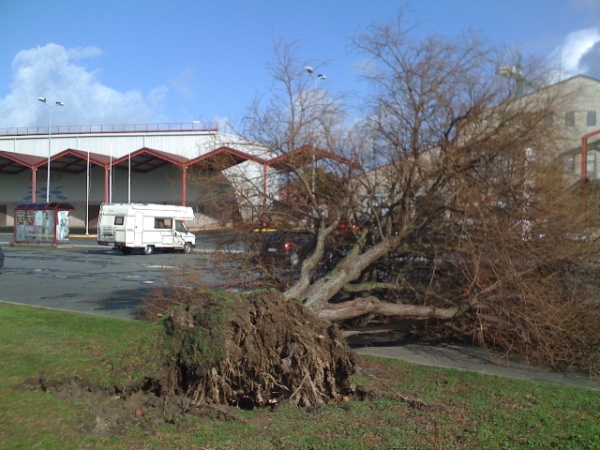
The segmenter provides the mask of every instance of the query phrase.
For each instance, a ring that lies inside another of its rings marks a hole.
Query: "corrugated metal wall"
[[[187,157],[191,159],[221,146],[228,145],[245,152],[256,154],[257,150],[256,146],[248,146],[239,138],[212,132],[150,133],[85,134],[81,135],[71,134],[53,134],[50,139],[48,135],[22,136],[0,136],[0,150],[44,157],[48,155],[49,140],[51,143],[51,156],[67,149],[71,149],[91,152],[119,158],[145,147]]]

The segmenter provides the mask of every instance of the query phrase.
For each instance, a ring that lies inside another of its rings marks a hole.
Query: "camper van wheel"
[[[133,249],[128,247],[121,247],[121,250],[124,255],[129,255],[131,254]]]
[[[143,250],[145,255],[149,255],[153,253],[154,249],[154,246],[149,245],[143,248],[145,249]]]
[[[183,249],[183,253],[188,254],[192,252],[192,247],[191,243],[187,242],[184,245]]]

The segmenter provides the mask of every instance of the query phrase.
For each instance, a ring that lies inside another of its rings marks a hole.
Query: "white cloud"
[[[91,125],[102,124],[145,123],[153,120],[161,109],[168,91],[166,86],[158,86],[146,95],[138,90],[120,92],[101,83],[98,79],[98,71],[91,71],[74,62],[99,55],[103,52],[95,47],[68,49],[52,43],[31,49],[19,51],[12,62],[13,76],[10,93],[0,100],[0,128],[17,127],[46,126],[48,122],[48,111],[36,99],[41,96],[47,97],[50,106],[57,101],[65,102],[65,107],[53,112],[52,119],[53,125]]]
[[[92,46],[82,48],[70,49],[66,50],[69,58],[75,60],[89,58],[104,54],[102,50],[96,47]]]
[[[561,45],[553,52],[553,57],[559,69],[562,78],[582,74],[598,77],[599,73],[595,73],[600,61],[598,58],[600,55],[600,28],[589,28],[572,32],[568,34]]]
[[[170,82],[171,87],[177,92],[187,99],[195,99],[196,95],[190,86],[192,84],[194,77],[194,71],[192,67],[187,67],[184,71],[180,73],[177,77],[172,79]]]

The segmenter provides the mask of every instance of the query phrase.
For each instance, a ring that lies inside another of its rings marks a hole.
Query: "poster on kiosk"
[[[18,205],[15,209],[15,218],[14,243],[46,243],[57,244],[69,242],[69,222],[70,212],[75,209],[71,204],[62,202],[54,202],[50,203],[26,203]]]

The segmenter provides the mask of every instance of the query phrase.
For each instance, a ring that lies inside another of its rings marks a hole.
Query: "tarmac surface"
[[[469,347],[453,345],[432,345],[399,339],[394,340],[387,338],[380,339],[368,338],[370,340],[351,344],[359,355],[368,355],[386,358],[400,359],[411,363],[429,366],[476,372],[489,375],[538,382],[546,382],[596,390],[600,390],[600,379],[590,378],[586,373],[552,371],[544,368],[534,367],[522,361],[515,361],[513,357],[509,359],[503,355],[475,347]],[[70,237],[72,247],[98,247],[93,235],[72,235]],[[12,244],[12,233],[0,233],[0,243],[5,249]],[[0,301],[16,303],[23,303],[16,299],[5,298],[2,291],[2,281],[0,277]],[[209,248],[199,248],[195,251],[210,252]],[[0,268],[0,274],[7,268]],[[103,314],[101,309],[96,314]]]
[[[354,350],[360,355],[366,355],[403,360],[414,364],[475,372],[489,375],[536,382],[547,382],[562,385],[600,390],[600,379],[590,378],[586,373],[553,371],[543,368],[533,366],[516,360],[512,356],[509,360],[503,355],[479,348],[454,345],[432,345],[410,341],[400,341],[382,344],[354,345]]]

